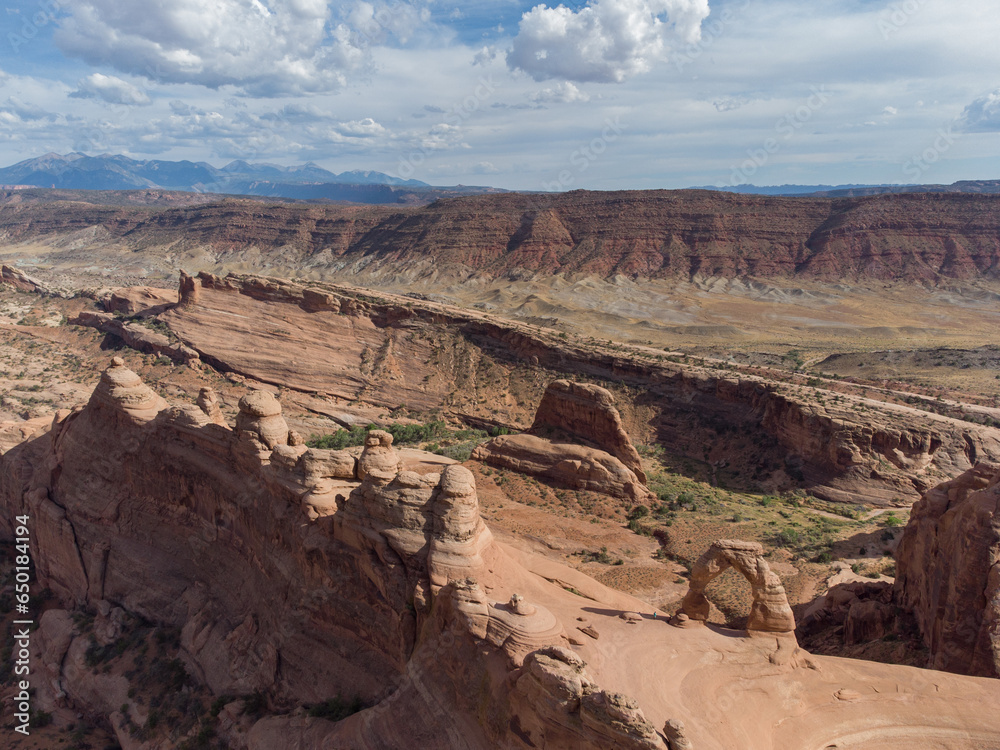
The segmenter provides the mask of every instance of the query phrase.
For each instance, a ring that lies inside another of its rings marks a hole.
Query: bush
[[[611,565],[614,561],[608,553],[608,548],[604,545],[599,552],[590,552],[580,553],[585,559],[585,561],[603,563],[601,564]]]
[[[645,517],[649,515],[649,508],[644,505],[639,505],[632,509],[628,514],[627,518],[631,521],[637,520]]]
[[[487,432],[480,430],[464,430],[450,431],[443,420],[436,420],[425,424],[409,424],[405,425],[394,423],[383,429],[392,435],[394,444],[399,445],[424,443],[450,437],[459,440],[467,440],[481,439],[487,436]],[[313,435],[307,442],[307,447],[338,450],[350,447],[363,445],[369,431],[379,428],[375,425],[370,424],[366,426],[355,426],[349,429],[342,429],[330,434],[321,436]],[[492,428],[489,434],[509,434],[509,429],[502,427]]]
[[[904,522],[893,513],[889,512],[883,516],[883,524],[887,527],[900,527]]]
[[[788,528],[779,532],[776,536],[774,541],[776,545],[783,547],[792,547],[800,543],[801,535],[796,529]]]

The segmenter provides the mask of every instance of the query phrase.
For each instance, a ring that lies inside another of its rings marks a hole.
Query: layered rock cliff
[[[529,428],[549,382],[570,377],[591,381],[613,392],[623,423],[636,443],[660,443],[671,453],[701,461],[726,462],[749,483],[783,475],[820,496],[839,501],[907,505],[943,479],[956,476],[981,460],[1000,459],[1000,431],[927,412],[846,395],[818,400],[814,391],[750,374],[670,361],[652,351],[631,351],[565,340],[555,332],[441,304],[333,284],[305,284],[253,276],[202,274],[181,279],[181,303],[160,317],[182,341],[213,366],[286,387],[395,408],[405,406],[422,411],[445,409],[455,416],[518,428]],[[590,437],[617,450],[617,427],[608,422]]]
[[[161,249],[207,252],[217,264],[237,262],[244,267],[315,269],[386,274],[461,272],[494,276],[523,273],[563,273],[660,278],[721,277],[800,277],[826,280],[865,279],[930,282],[942,279],[997,278],[1000,254],[996,196],[965,194],[880,195],[856,198],[773,198],[687,190],[480,196],[441,201],[414,209],[302,205],[265,205],[257,201],[224,200],[214,204],[174,208],[92,205],[82,201],[45,203],[9,197],[0,202],[0,235],[10,243],[73,235],[76,243],[91,241],[119,243],[133,252],[145,252],[152,263]]]
[[[1000,465],[980,464],[956,479],[933,488],[913,507],[909,521],[896,552],[897,572],[893,595],[894,602],[914,613],[930,653],[930,665],[935,668],[967,674],[1000,677]]]

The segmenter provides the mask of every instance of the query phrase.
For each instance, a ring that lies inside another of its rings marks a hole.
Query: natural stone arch
[[[697,561],[692,570],[689,590],[682,603],[681,611],[693,619],[705,621],[709,617],[710,604],[704,593],[709,583],[732,566],[750,582],[753,600],[747,626],[747,631],[789,633],[795,630],[794,617],[778,574],[771,571],[765,559],[762,544],[735,540],[721,540],[713,543],[710,547]]]

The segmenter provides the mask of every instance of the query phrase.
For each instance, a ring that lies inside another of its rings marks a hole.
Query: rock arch
[[[777,574],[770,570],[760,543],[735,540],[720,540],[713,543],[709,548],[696,562],[692,570],[689,590],[682,603],[681,611],[692,619],[706,621],[709,615],[710,603],[703,592],[709,583],[731,567],[739,571],[751,584],[753,600],[747,626],[748,631],[780,633],[791,633],[795,628],[794,617],[781,581]]]

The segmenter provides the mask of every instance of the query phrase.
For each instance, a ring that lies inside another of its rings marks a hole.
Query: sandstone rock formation
[[[150,329],[139,323],[125,321],[109,313],[82,311],[70,320],[70,324],[91,327],[103,332],[114,335],[132,349],[167,357],[176,362],[185,364],[196,363],[200,358],[195,350],[179,342],[172,342],[168,336]]]
[[[893,600],[916,616],[934,668],[974,675],[1000,677],[1000,465],[981,463],[958,478],[930,489],[914,507],[896,552],[897,570]]]
[[[75,627],[69,610],[85,606],[95,613],[93,638],[111,643],[133,616],[179,631],[180,664],[214,695],[265,693],[271,704],[292,707],[358,694],[370,707],[336,723],[294,711],[217,725],[230,747],[250,750],[371,748],[599,750],[608,747],[665,750],[668,740],[655,729],[682,720],[685,736],[667,733],[672,748],[769,750],[778,747],[908,747],[918,740],[964,750],[986,747],[1000,736],[995,685],[964,677],[847,660],[819,659],[815,670],[781,656],[786,638],[744,638],[703,627],[678,629],[649,620],[640,628],[618,615],[649,609],[644,603],[580,576],[576,593],[551,580],[569,580],[573,573],[493,540],[480,516],[472,474],[456,464],[425,473],[402,469],[392,444],[376,434],[356,464],[341,452],[310,449],[271,430],[279,418],[269,397],[250,395],[240,412],[241,425],[232,431],[195,404],[169,406],[118,360],[104,373],[88,405],[58,420],[51,431],[0,455],[0,538],[12,540],[16,515],[29,515],[36,580],[57,598],[41,618],[33,676],[36,708],[109,716],[125,747],[131,740],[119,708],[130,700],[127,670],[94,670],[86,661],[91,636]],[[757,620],[775,636],[785,627],[775,585],[751,548],[722,545],[707,567],[729,563],[748,569],[764,589]],[[337,480],[350,486],[322,513],[310,513],[310,499]],[[586,619],[601,636],[569,649],[568,629]]]
[[[638,454],[624,429],[611,393],[597,385],[558,380],[549,384],[539,406],[531,429],[525,434],[499,436],[477,447],[472,457],[492,465],[546,478],[569,488],[592,491],[628,499],[634,503],[651,502],[655,497],[645,486],[646,479]]]
[[[1000,460],[999,430],[901,406],[881,406],[849,394],[823,404],[806,400],[801,390],[754,374],[716,370],[567,344],[555,334],[481,313],[399,296],[319,283],[307,285],[253,276],[216,276],[204,273],[185,279],[182,303],[160,316],[181,339],[215,367],[252,377],[262,382],[393,408],[440,409],[457,417],[475,419],[511,427],[530,425],[535,416],[529,406],[542,400],[542,384],[573,372],[612,388],[626,378],[630,391],[615,390],[628,432],[646,442],[656,442],[673,454],[703,460],[706,448],[712,461],[721,457],[755,481],[788,481],[787,473],[816,496],[841,502],[907,505],[944,477],[954,477],[980,460]],[[617,456],[613,434],[604,432],[605,449]],[[634,461],[623,452],[625,470]]]
[[[710,605],[704,593],[708,584],[731,566],[747,579],[751,586],[753,599],[747,625],[747,631],[782,633],[792,633],[795,629],[794,617],[779,577],[770,568],[764,557],[763,547],[758,543],[733,540],[721,540],[713,543],[710,547],[696,562],[691,573],[689,590],[682,603],[682,612],[697,620],[708,620]]]
[[[545,477],[563,486],[579,490],[587,490],[624,498],[636,503],[653,501],[653,494],[640,483],[635,474],[614,457],[603,451],[572,444],[552,441],[532,435],[523,434],[497,437],[477,447],[471,456],[492,465],[522,473]]]
[[[268,391],[256,390],[240,399],[238,404],[239,410],[235,426],[237,434],[256,440],[270,451],[280,445],[287,445],[289,429],[281,413],[281,403]]]
[[[152,317],[170,308],[178,302],[178,294],[176,290],[145,286],[136,286],[132,287],[123,287],[112,290],[107,296],[102,298],[101,302],[106,312],[113,314],[118,313],[128,316]]]
[[[0,284],[9,286],[20,291],[44,293],[48,291],[44,285],[29,276],[22,271],[13,267],[4,264],[0,266]]]
[[[42,432],[51,426],[54,418],[65,418],[66,412],[57,417],[50,415],[45,415],[24,420],[0,422],[0,454]]]
[[[197,405],[212,422],[225,427],[226,423],[222,413],[217,394],[211,387],[204,387],[200,389],[197,401]]]
[[[677,720],[669,720],[664,726],[664,736],[666,737],[670,750],[694,750],[694,744],[687,738],[683,723]]]
[[[646,484],[646,477],[638,454],[623,426],[612,393],[597,385],[557,379],[548,385],[536,412],[535,419],[528,433],[543,436],[560,433],[575,437],[577,442],[595,447],[612,455],[633,472],[642,484]]]
[[[135,423],[142,423],[154,419],[160,411],[167,406],[165,400],[154,392],[131,370],[126,367],[123,359],[117,356],[112,359],[111,366],[102,373],[100,381],[91,398],[90,403],[95,409],[106,410],[115,416],[121,416]]]
[[[903,610],[893,602],[893,588],[890,582],[855,581],[833,585],[810,605],[798,624],[796,631],[797,637],[807,648],[811,648],[811,642],[835,638],[837,646],[846,648],[883,639],[888,635],[896,635],[901,626],[900,614]]]

